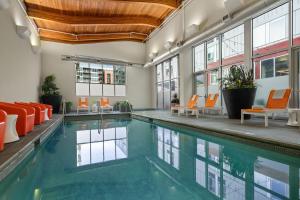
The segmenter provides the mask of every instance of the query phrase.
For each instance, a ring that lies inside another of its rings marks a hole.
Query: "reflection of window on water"
[[[216,167],[209,165],[208,166],[208,190],[217,196],[220,197],[220,169],[217,169]]]
[[[162,127],[157,127],[158,150],[158,157],[163,160],[167,163],[173,166],[174,168],[179,169],[179,133],[177,133],[168,129],[160,128]]]
[[[117,127],[119,128],[114,128],[89,130],[77,131],[77,166],[89,165],[90,164],[100,163],[113,160],[123,159],[128,157],[128,149],[127,128],[125,127]]]
[[[208,145],[208,153],[209,159],[217,163],[219,163],[219,158],[220,154],[219,156],[220,147],[219,145],[215,143],[209,142]]]
[[[234,200],[241,200],[245,199],[245,181],[241,180],[242,179],[237,178],[226,172],[223,172],[223,199]]]
[[[237,177],[231,174],[230,167],[225,165],[225,163],[219,161],[223,160],[222,147],[218,144],[206,141],[202,139],[197,138],[197,153],[195,161],[195,175],[196,183],[205,188],[209,191],[216,196],[226,200],[244,200],[246,199],[245,195],[246,191],[245,177]],[[220,191],[223,190],[223,193]],[[223,188],[220,187],[223,186]]]
[[[283,195],[281,196],[289,198],[289,166],[281,163],[264,158],[260,157],[258,157],[256,164],[255,162],[254,171],[255,193],[255,199],[281,199],[275,194]]]
[[[206,152],[205,145],[206,141],[201,139],[198,139],[197,137],[197,155],[198,155],[205,158],[206,156]]]

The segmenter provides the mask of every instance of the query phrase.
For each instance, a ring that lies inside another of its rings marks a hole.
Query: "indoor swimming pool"
[[[153,124],[133,119],[120,120],[84,121],[65,122],[65,125],[60,126],[55,132],[44,144],[40,146],[10,175],[0,183],[0,199],[7,200],[70,199],[137,200],[200,200],[219,199],[234,200],[253,199],[257,200],[276,199],[299,199],[299,178],[300,158],[214,136],[195,131],[180,129],[174,129],[164,125]]]

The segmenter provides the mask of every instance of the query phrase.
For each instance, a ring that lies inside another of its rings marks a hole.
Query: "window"
[[[300,45],[300,0],[293,0],[293,44],[296,45]]]
[[[204,44],[200,44],[202,45],[197,46],[193,49],[194,53],[194,72],[196,72],[201,71],[205,69],[205,57]]]
[[[126,96],[126,70],[125,66],[118,66],[106,64],[102,64],[86,63],[81,62],[76,64],[76,95],[79,96]]]
[[[156,82],[157,92],[157,108],[160,109],[169,109],[171,105],[171,99],[176,93],[179,98],[179,75],[178,60],[178,56],[175,56],[161,63],[156,66],[156,76],[157,84]]]
[[[217,37],[207,42],[207,69],[215,68],[219,66],[219,38]]]
[[[288,55],[283,55],[283,56],[268,58],[270,59],[262,60],[261,63],[261,67],[260,72],[261,70],[261,74],[260,78],[262,79],[264,78],[268,78],[275,77],[284,76],[288,75],[289,71],[288,66]]]
[[[289,34],[288,27],[288,5],[287,3],[274,9],[258,17],[253,19],[253,50],[254,50],[253,54],[256,55],[267,53],[269,51],[273,51],[283,49],[288,47],[288,32]]]
[[[218,83],[218,70],[212,70],[214,71],[210,71],[209,74],[209,85],[217,85]]]
[[[222,34],[222,65],[236,64],[237,63],[244,60],[244,25],[241,25],[233,29]]]
[[[269,60],[265,60],[261,62],[261,78],[266,78],[273,77],[274,75],[274,64],[273,60],[275,59],[267,59]]]
[[[283,89],[289,87],[289,78],[288,53],[288,49],[289,45],[288,38],[289,33],[288,24],[289,15],[288,14],[288,3],[286,3],[257,17],[253,19],[253,62],[256,82],[258,86],[256,95],[255,104],[266,104],[270,90],[273,89]]]

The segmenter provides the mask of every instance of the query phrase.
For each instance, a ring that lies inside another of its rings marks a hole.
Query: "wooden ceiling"
[[[24,0],[28,16],[31,17],[38,27],[41,40],[75,44],[104,42],[113,41],[131,41],[144,42],[152,31],[162,23],[167,16],[179,6],[182,0]]]

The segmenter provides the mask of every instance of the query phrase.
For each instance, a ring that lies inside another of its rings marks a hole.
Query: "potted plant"
[[[114,109],[115,111],[118,110],[121,112],[132,112],[132,108],[133,108],[132,104],[127,101],[118,101],[118,102],[114,104]]]
[[[50,75],[45,78],[44,83],[43,83],[41,88],[42,92],[41,99],[42,103],[52,105],[53,107],[53,112],[55,113],[59,113],[62,99],[62,97],[59,92],[59,88],[57,87],[55,83],[55,79],[56,79],[54,75]]]
[[[73,103],[71,101],[67,101],[66,104],[66,113],[70,113],[72,108]]]
[[[222,80],[223,90],[223,94],[229,118],[232,119],[241,119],[241,109],[248,109],[252,107],[254,102],[257,88],[254,79],[253,69],[249,69],[244,66],[233,65],[230,69],[227,77]],[[247,114],[244,119],[251,118]]]

